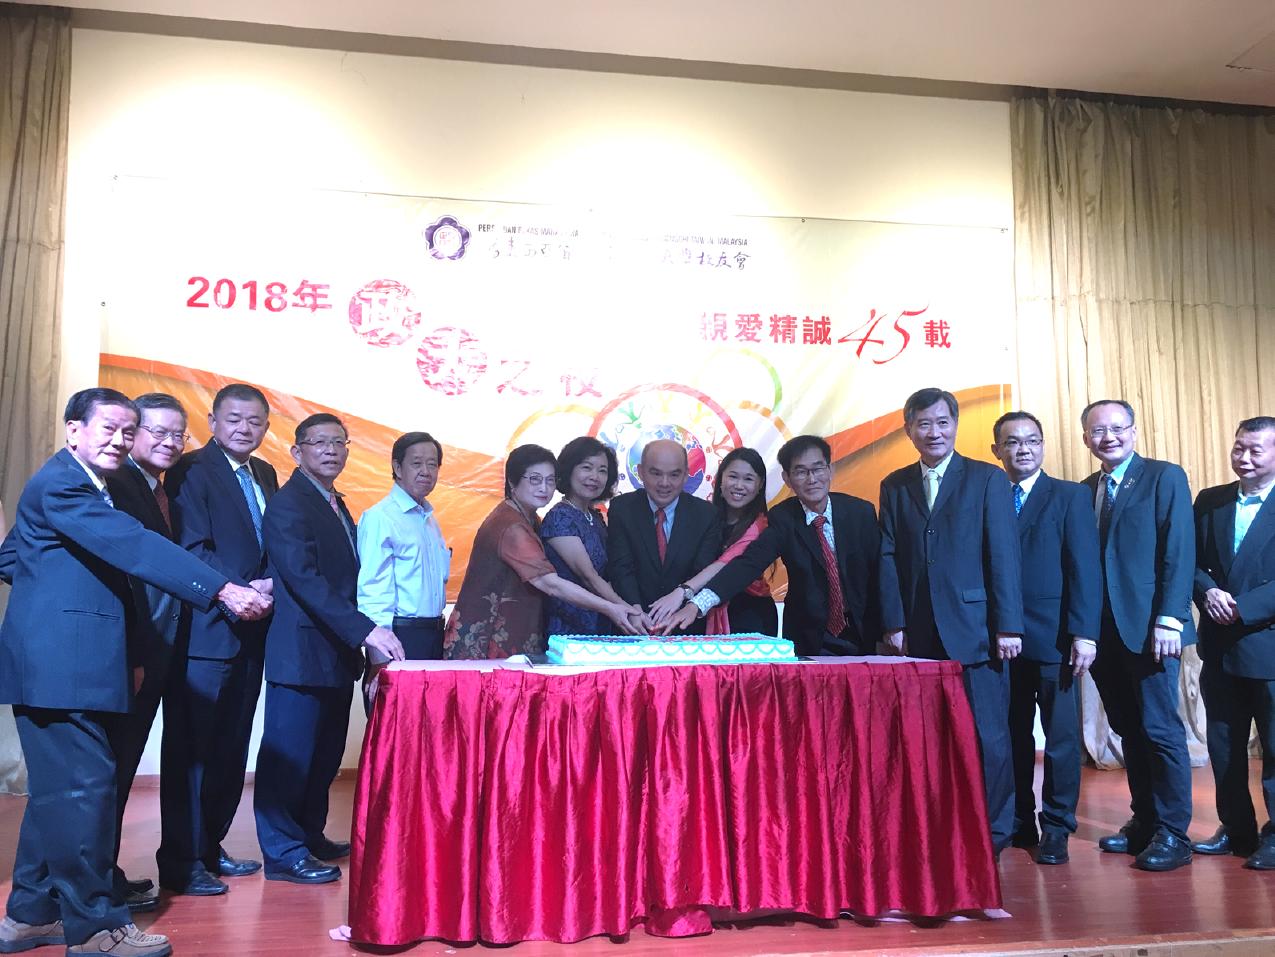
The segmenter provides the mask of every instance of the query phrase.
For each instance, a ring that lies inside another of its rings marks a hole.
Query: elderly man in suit
[[[880,584],[885,649],[896,654],[960,661],[980,743],[992,841],[997,854],[1011,842],[1014,807],[1014,789],[1007,717],[1009,689],[1007,661],[1021,653],[1024,628],[1019,545],[1010,485],[1000,468],[963,457],[953,449],[960,407],[952,393],[929,387],[912,394],[904,405],[904,428],[920,456],[920,462],[900,468],[882,481],[880,515],[882,534]]]
[[[363,646],[382,660],[403,660],[404,650],[394,632],[363,615],[357,608],[358,559],[356,526],[334,484],[348,460],[348,434],[339,417],[319,412],[298,424],[291,453],[298,467],[272,501],[263,529],[277,603],[266,640],[266,695],[264,728],[256,767],[254,810],[267,879],[304,884],[326,883],[340,878],[340,867],[326,863],[349,855],[350,844],[325,837],[329,788],[338,771],[345,744],[354,683],[364,671]]]
[[[1123,400],[1102,399],[1087,406],[1081,416],[1085,444],[1102,467],[1084,481],[1090,492],[1099,531],[1104,585],[1104,600],[1098,654],[1091,670],[1113,730],[1121,736],[1133,817],[1117,833],[1099,839],[1104,852],[1135,854],[1134,867],[1153,871],[1169,871],[1190,863],[1192,853],[1186,834],[1191,818],[1191,777],[1185,730],[1178,711],[1181,648],[1196,641],[1191,606],[1195,553],[1190,493],[1185,473],[1178,465],[1141,457],[1135,450],[1137,431],[1133,407]]]
[[[224,894],[229,886],[219,878],[247,875],[260,869],[259,861],[233,858],[222,847],[242,795],[252,724],[261,687],[266,621],[239,621],[217,609],[193,612],[188,625],[187,655],[164,703],[164,729],[161,758],[162,840],[156,856],[161,886],[175,893],[202,896]],[[167,473],[166,482],[177,540],[194,555],[231,577],[248,581],[267,595],[273,586],[266,574],[262,529],[263,514],[278,485],[273,466],[254,455],[269,430],[269,408],[265,397],[257,388],[236,382],[217,392],[207,421],[213,438],[206,446],[187,454]]]
[[[1261,416],[1240,422],[1231,452],[1231,466],[1239,481],[1203,490],[1194,502],[1197,552],[1194,593],[1200,612],[1199,645],[1203,666],[1201,685],[1207,716],[1207,741],[1216,787],[1216,805],[1221,826],[1211,838],[1191,845],[1197,853],[1246,855],[1245,868],[1275,871],[1275,583],[1275,509],[1270,492],[1275,483],[1275,417]],[[1248,738],[1255,720],[1262,749],[1261,783],[1267,819],[1260,832],[1248,786]]]
[[[726,564],[673,620],[669,626],[688,627],[692,615],[705,615],[713,607],[738,595],[778,558],[784,561],[789,584],[782,625],[783,634],[801,655],[853,655],[873,652],[880,629],[877,576],[880,535],[874,507],[864,500],[831,491],[831,446],[817,435],[800,435],[786,442],[777,453],[785,483],[795,495],[769,510],[767,528],[735,559]]]
[[[1075,831],[1081,772],[1081,742],[1077,680],[1089,669],[1096,657],[1102,594],[1098,539],[1089,492],[1082,484],[1055,479],[1044,472],[1045,441],[1039,420],[1029,412],[1017,411],[1003,414],[994,425],[992,452],[1001,462],[1012,485],[1022,559],[1022,582],[1025,628],[1022,653],[1010,661],[1010,732],[1015,783],[1014,845],[1025,847],[1040,845],[1036,859],[1040,864],[1060,864],[1068,861],[1068,838]],[[1045,737],[1043,785],[1038,839],[1033,781],[1035,761],[1034,720],[1038,706]]]
[[[66,944],[68,954],[109,953],[122,957],[160,957],[172,951],[165,937],[140,933],[113,891],[117,771],[111,735],[133,703],[134,691],[145,682],[143,659],[126,632],[131,575],[203,610],[219,602],[240,617],[262,616],[270,601],[202,562],[114,507],[104,479],[124,466],[138,427],[138,411],[126,395],[99,387],[74,394],[65,409],[66,443],[27,484],[18,504],[15,526],[0,549],[0,578],[14,586],[0,634],[0,701],[12,703],[28,771],[30,794],[21,828],[6,916],[0,926],[0,952],[15,953],[43,945]]]
[[[687,451],[673,440],[655,440],[644,446],[638,471],[643,488],[615,497],[608,509],[609,581],[624,601],[647,610],[662,597],[678,589],[689,591],[686,582],[714,561],[719,553],[723,528],[714,506],[683,491],[688,469]],[[692,625],[690,630],[702,632],[705,625],[701,622]]]

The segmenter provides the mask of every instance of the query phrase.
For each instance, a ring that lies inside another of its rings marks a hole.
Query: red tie
[[[172,523],[171,519],[169,499],[163,486],[162,482],[157,482],[154,488],[154,494],[160,511],[163,517],[166,527],[171,534],[172,531]]]
[[[825,516],[819,515],[812,521],[820,542],[829,591],[827,631],[834,636],[839,635],[846,625],[845,608],[836,558],[832,548],[823,532],[827,520]]]
[[[658,554],[662,564],[665,560],[667,547],[667,538],[665,530],[665,512],[663,508],[658,508],[655,513],[655,530]]]

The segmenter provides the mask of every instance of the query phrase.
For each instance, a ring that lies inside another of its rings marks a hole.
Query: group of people
[[[369,709],[376,696],[379,669],[391,660],[502,657],[543,652],[549,634],[777,633],[779,618],[767,577],[776,560],[788,571],[781,630],[801,655],[893,654],[960,661],[978,735],[993,847],[1036,846],[1040,864],[1066,862],[1081,781],[1077,678],[1090,670],[1123,745],[1133,817],[1099,845],[1150,871],[1174,870],[1199,853],[1244,855],[1247,868],[1275,870],[1275,827],[1259,827],[1247,786],[1248,727],[1258,721],[1268,819],[1275,813],[1275,509],[1264,506],[1275,477],[1275,417],[1240,422],[1230,459],[1239,482],[1202,491],[1193,511],[1183,470],[1137,454],[1134,409],[1121,399],[1093,402],[1081,413],[1084,441],[1101,467],[1081,485],[1045,474],[1043,427],[1030,412],[1008,412],[994,424],[992,451],[1001,468],[955,452],[960,407],[949,391],[922,388],[904,403],[904,429],[921,459],[884,478],[879,506],[832,490],[832,448],[820,436],[798,435],[776,453],[789,497],[767,508],[765,463],[754,449],[733,449],[718,466],[710,502],[686,493],[687,451],[673,440],[650,441],[641,452],[638,489],[612,498],[619,476],[615,451],[588,435],[569,441],[558,456],[536,444],[516,447],[505,460],[504,496],[478,529],[454,611],[444,620],[452,554],[429,499],[443,463],[443,445],[427,432],[406,432],[391,447],[389,494],[354,521],[335,485],[348,460],[350,436],[338,416],[320,412],[297,424],[291,454],[297,468],[285,485],[257,452],[269,429],[269,403],[256,387],[232,383],[216,393],[208,420],[211,441],[187,453],[187,413],[173,396],[84,389],[66,407],[66,443],[26,485],[0,552],[0,578],[14,586],[0,634],[0,701],[12,702],[31,783],[0,940],[0,954],[65,942],[70,952],[156,957],[172,952],[165,937],[139,931],[128,914],[156,906],[154,883],[130,879],[117,866],[124,805],[155,715],[162,706],[160,886],[175,894],[222,895],[230,878],[264,870],[267,878],[311,885],[336,880],[350,845],[325,836],[329,788],[341,763],[354,687],[361,676]],[[1191,778],[1177,695],[1180,651],[1195,640],[1191,600],[1199,606],[1202,679],[1221,828],[1210,839],[1190,844]],[[222,846],[242,794],[252,719],[264,680],[265,719],[256,771],[254,811],[263,861],[232,858]],[[1045,779],[1039,814],[1032,788],[1035,708],[1045,729]]]

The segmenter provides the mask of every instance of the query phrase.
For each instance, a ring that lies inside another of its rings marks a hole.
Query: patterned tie
[[[1013,487],[1014,497],[1014,506],[1016,513],[1020,515],[1023,507],[1023,492],[1021,484],[1015,483]]]
[[[259,547],[263,546],[262,527],[262,514],[257,499],[253,481],[248,467],[245,463],[236,469],[235,473],[245,497],[250,516]]]
[[[169,532],[173,531],[170,509],[170,503],[162,482],[156,482],[154,489],[154,493],[157,504],[164,520],[165,525]]]
[[[820,515],[814,518],[812,524],[818,534],[828,585],[829,592],[827,631],[834,636],[839,635],[846,626],[845,606],[835,554],[824,532],[827,521],[826,516]]]
[[[1112,514],[1114,508],[1117,483],[1113,476],[1108,475],[1105,479],[1105,493],[1099,518],[1099,528],[1101,543],[1105,550]]]
[[[667,538],[665,530],[666,515],[664,508],[658,508],[654,516],[657,547],[658,553],[661,563],[665,561],[667,549]]]
[[[113,500],[105,486],[103,486],[100,491],[103,499],[108,506],[114,508],[114,504]]]
[[[931,469],[925,474],[927,507],[932,511],[937,498],[940,476],[936,470]]]

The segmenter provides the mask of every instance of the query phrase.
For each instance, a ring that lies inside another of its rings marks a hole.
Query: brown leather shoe
[[[32,925],[20,922],[6,915],[0,923],[0,954],[18,953],[47,945],[65,944],[62,920],[42,925]]]
[[[91,955],[105,954],[114,957],[167,957],[172,954],[172,948],[166,936],[143,933],[135,924],[130,923],[121,927],[100,931],[81,944],[68,947],[66,953],[70,955],[84,954]]]

